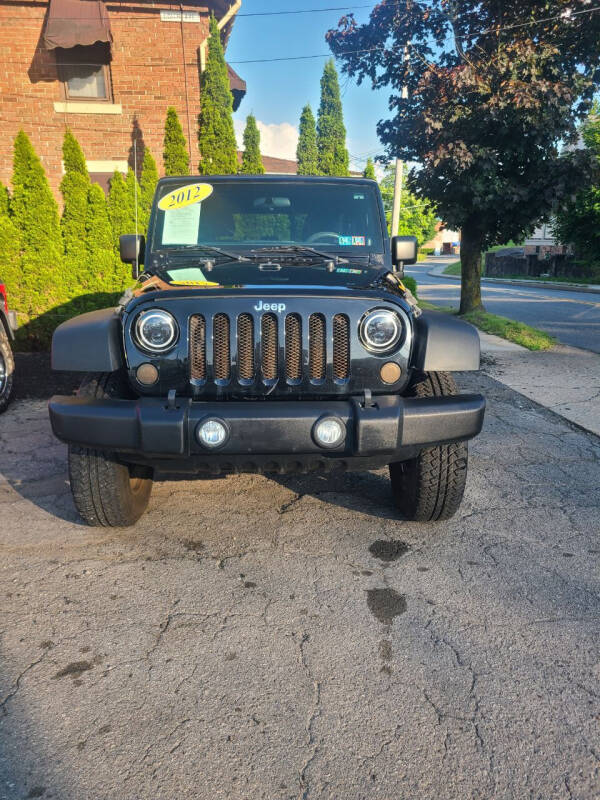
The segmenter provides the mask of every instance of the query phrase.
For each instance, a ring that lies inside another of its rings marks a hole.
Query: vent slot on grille
[[[309,319],[309,374],[312,381],[325,380],[326,358],[326,345],[325,320],[323,314],[312,314]]]
[[[255,367],[254,348],[254,322],[253,317],[249,314],[241,314],[238,318],[238,369],[239,379],[245,381],[252,381],[254,378]]]
[[[285,320],[285,353],[286,377],[289,382],[296,383],[300,382],[302,377],[302,326],[301,317],[297,314],[288,314]]]
[[[347,381],[350,375],[350,354],[349,331],[349,320],[347,316],[343,314],[336,314],[333,319],[333,368],[334,378],[341,381]]]
[[[265,381],[273,381],[277,379],[278,332],[278,323],[275,314],[264,314],[261,320],[261,358],[262,362],[261,366],[263,377]]]
[[[231,360],[230,357],[230,328],[229,319],[226,314],[220,313],[215,315],[213,323],[213,365],[215,380],[225,382],[230,379]]]
[[[190,320],[189,354],[190,360],[190,376],[193,381],[203,382],[206,380],[206,323],[204,317],[200,315],[193,315]]]

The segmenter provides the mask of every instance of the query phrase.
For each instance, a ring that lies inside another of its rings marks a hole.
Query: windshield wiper
[[[181,251],[182,254],[189,255],[189,250],[202,251],[224,256],[232,261],[236,261],[240,262],[245,261],[247,262],[253,260],[240,254],[232,253],[215,246],[212,246],[201,244],[195,245],[187,245],[170,252],[170,255],[174,255]]]
[[[309,246],[293,245],[285,245],[281,246],[277,246],[261,248],[257,250],[251,250],[250,252],[257,255],[268,253],[283,254],[291,254],[309,253],[323,259],[329,261],[333,260],[336,264],[343,263],[348,263],[348,260],[334,253],[325,253]]]

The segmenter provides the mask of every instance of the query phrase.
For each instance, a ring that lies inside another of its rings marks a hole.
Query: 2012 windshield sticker
[[[203,201],[209,197],[213,193],[214,189],[212,185],[205,183],[198,183],[177,188],[162,197],[158,204],[158,208],[164,211],[175,210],[183,208]]]
[[[365,236],[338,236],[338,244],[341,246],[366,246],[366,240]]]

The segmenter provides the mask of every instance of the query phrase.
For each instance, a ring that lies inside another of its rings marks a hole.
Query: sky
[[[313,11],[319,9],[344,6],[344,0],[243,0],[228,46],[226,59],[247,83],[247,93],[234,117],[236,132],[240,144],[246,117],[250,112],[256,116],[261,136],[261,150],[264,155],[295,159],[299,119],[303,105],[310,101],[316,118],[319,101],[321,77],[326,57],[307,60],[258,63],[238,63],[255,59],[330,53],[324,37],[328,29],[336,26],[344,11]],[[367,157],[384,153],[375,131],[377,122],[388,115],[386,91],[374,92],[366,81],[361,87],[340,73],[340,79],[347,135],[347,145],[351,158],[351,168],[363,169]],[[352,4],[366,5],[370,0],[350,0],[348,11],[352,10],[360,23],[368,20],[369,8],[351,8]],[[248,13],[311,9],[310,13],[261,16],[242,16]]]

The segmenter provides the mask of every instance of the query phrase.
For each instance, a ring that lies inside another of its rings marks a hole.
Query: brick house
[[[69,126],[82,146],[92,178],[105,187],[115,168],[126,172],[128,164],[133,166],[134,139],[140,167],[144,146],[149,148],[161,170],[165,114],[169,104],[176,107],[190,148],[192,169],[196,169],[199,159],[197,144],[197,118],[200,108],[200,77],[205,63],[210,12],[216,16],[225,47],[242,0],[185,0],[181,3],[130,0],[126,3],[97,0],[0,0],[0,131],[0,181],[9,185],[12,169],[12,146],[15,135],[21,127],[30,137],[57,195],[62,173],[61,147],[64,129]],[[239,106],[247,88],[244,81],[229,67],[235,109]]]

